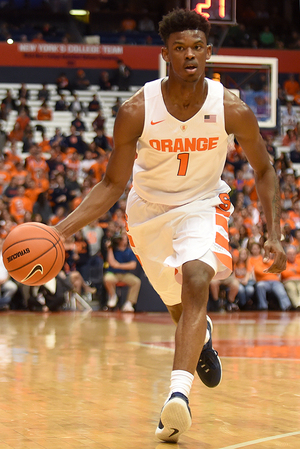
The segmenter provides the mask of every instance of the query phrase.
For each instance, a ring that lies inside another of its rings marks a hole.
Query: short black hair
[[[159,34],[165,44],[167,44],[170,34],[187,30],[198,30],[204,32],[207,40],[208,40],[210,30],[211,26],[208,20],[204,16],[197,13],[196,11],[177,8],[165,15],[159,23]]]

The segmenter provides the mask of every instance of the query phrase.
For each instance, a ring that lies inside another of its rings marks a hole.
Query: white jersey
[[[143,132],[137,143],[137,158],[134,163],[133,176],[133,186],[136,192],[140,197],[149,202],[170,205],[181,205],[199,199],[210,198],[220,193],[227,193],[231,190],[226,183],[220,179],[226,159],[228,135],[225,130],[223,101],[224,89],[221,83],[207,79],[208,91],[206,99],[202,107],[192,118],[183,122],[175,118],[168,112],[163,99],[161,87],[162,78],[145,84],[144,90],[145,106],[145,116]]]

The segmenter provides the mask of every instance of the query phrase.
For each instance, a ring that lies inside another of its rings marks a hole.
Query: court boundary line
[[[285,434],[277,435],[269,437],[262,438],[246,442],[228,446],[220,448],[221,449],[238,449],[249,446],[278,439],[284,438],[297,435],[300,435],[300,431],[295,431],[297,432],[290,432]]]

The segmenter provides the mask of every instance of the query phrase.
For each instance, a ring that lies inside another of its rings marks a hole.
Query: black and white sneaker
[[[207,328],[210,334],[210,338],[206,344],[203,347],[196,369],[197,373],[202,381],[207,387],[212,388],[216,387],[221,382],[222,374],[222,367],[221,362],[218,356],[218,352],[212,348],[212,340],[211,333],[212,335],[213,326],[210,318],[207,315]]]
[[[155,433],[156,437],[161,440],[165,442],[172,443],[176,443],[178,440],[180,435],[185,432],[190,428],[192,422],[191,415],[188,398],[183,394],[178,392],[174,392],[170,397],[163,407],[161,413],[160,421]]]

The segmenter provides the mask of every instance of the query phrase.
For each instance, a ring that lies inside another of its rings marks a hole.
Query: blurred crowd
[[[97,112],[96,118],[92,121],[93,141],[87,142],[85,138],[86,126],[82,117],[83,108],[81,99],[74,95],[73,101],[67,104],[62,92],[55,106],[56,110],[72,110],[74,117],[70,124],[70,134],[64,134],[59,127],[48,138],[44,121],[51,121],[53,111],[46,105],[50,95],[45,84],[39,92],[40,108],[35,120],[41,120],[43,125],[34,125],[42,133],[42,140],[35,142],[36,129],[32,127],[33,118],[28,103],[29,94],[26,86],[22,85],[17,96],[8,91],[1,105],[2,123],[9,119],[12,110],[17,110],[17,117],[13,129],[8,133],[2,128],[0,134],[0,237],[2,242],[10,231],[20,223],[35,221],[54,226],[79,205],[96,183],[103,179],[113,146],[112,136],[105,133],[105,118],[101,105],[101,91],[94,94],[84,113]],[[231,188],[230,197],[235,209],[229,223],[229,245],[233,258],[233,274],[225,281],[211,281],[209,309],[230,311],[241,310],[281,310],[300,309],[300,177],[295,165],[300,159],[300,124],[295,111],[297,105],[287,84],[281,88],[286,110],[282,119],[287,133],[275,135],[273,131],[263,133],[270,160],[277,174],[280,185],[282,242],[286,251],[288,260],[287,269],[279,276],[264,273],[273,261],[264,260],[263,245],[267,237],[266,222],[256,191],[253,171],[237,141],[228,138],[228,154],[223,174],[223,178]],[[44,286],[39,289],[25,288],[11,280],[2,263],[0,269],[1,282],[0,308],[28,308],[32,310],[59,310],[66,307],[64,292],[77,293],[89,301],[96,300],[100,309],[113,309],[119,307],[128,312],[134,312],[142,280],[135,273],[138,263],[129,246],[126,234],[126,199],[131,186],[129,182],[122,196],[109,212],[81,230],[65,242],[66,262],[54,285]],[[111,110],[111,117],[115,117],[122,101],[118,98]],[[57,93],[62,89],[66,87],[64,78],[57,81]],[[127,286],[127,296],[120,301],[119,290]],[[274,141],[285,147],[286,151],[278,153]],[[55,298],[55,288],[59,291],[59,298]],[[298,83],[294,76],[289,81]]]

